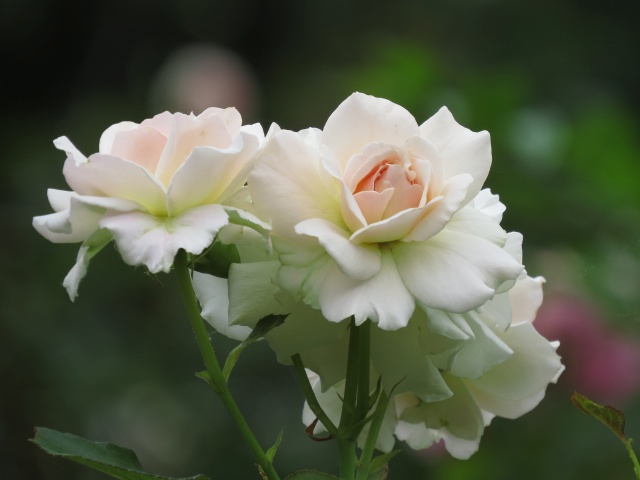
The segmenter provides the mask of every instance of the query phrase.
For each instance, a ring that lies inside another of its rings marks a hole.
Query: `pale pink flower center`
[[[353,157],[345,173],[347,182],[360,209],[368,224],[370,224],[383,220],[407,209],[419,207],[423,195],[424,187],[419,182],[411,164],[406,157],[406,153],[392,148],[387,148],[375,155],[369,156],[362,154]]]

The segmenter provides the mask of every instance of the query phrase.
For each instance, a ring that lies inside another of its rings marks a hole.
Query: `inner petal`
[[[393,196],[390,200],[384,213],[382,218],[388,218],[402,211],[412,208],[419,207],[423,196],[423,187],[417,184],[413,184],[402,190],[398,191],[397,186]]]
[[[389,203],[392,199],[394,195],[394,188],[389,188],[389,189],[379,192],[371,190],[367,191],[363,191],[353,194],[360,209],[368,224],[371,224],[379,221],[385,218],[385,213],[388,208]]]
[[[351,157],[346,167],[343,177],[345,182],[353,192],[357,191],[360,184],[377,171],[382,165],[395,163],[404,164],[403,152],[392,146],[379,143],[366,145],[361,152]]]
[[[114,139],[111,154],[118,157],[123,158],[139,165],[146,169],[152,174],[154,174],[158,161],[167,141],[166,137],[153,128],[141,126],[130,130],[123,130],[117,133]]]

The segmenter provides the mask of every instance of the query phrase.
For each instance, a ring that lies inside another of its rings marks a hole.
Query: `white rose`
[[[555,383],[564,368],[556,351],[558,343],[548,341],[537,332],[532,323],[542,300],[542,278],[525,277],[517,282],[512,290],[497,297],[499,305],[492,305],[478,314],[479,319],[501,345],[509,351],[505,359],[483,371],[481,375],[468,378],[456,372],[455,368],[442,372],[439,377],[449,390],[448,396],[430,401],[424,397],[427,390],[408,391],[399,384],[386,412],[377,447],[384,452],[393,449],[393,434],[416,450],[425,449],[442,439],[451,456],[463,459],[469,458],[478,448],[484,429],[495,416],[514,419],[532,410],[543,399],[548,383]],[[308,372],[318,399],[330,419],[336,423],[339,419],[344,380],[324,389],[317,374]],[[456,369],[474,370],[473,359],[468,355],[487,343],[487,334],[465,341],[459,356],[450,356],[451,360],[469,364]],[[390,342],[388,356],[397,358],[404,366],[414,353],[407,353],[397,344]],[[303,422],[309,426],[316,418],[305,403]],[[313,432],[318,435],[326,429],[319,421]],[[400,333],[380,331],[383,337]],[[509,322],[505,325],[500,320],[509,317]],[[405,342],[405,347],[411,350],[411,342]],[[482,355],[474,358],[483,364]],[[363,444],[366,432],[359,439]],[[408,370],[408,379],[412,373]],[[464,349],[470,350],[463,354]]]
[[[325,318],[335,323],[353,315],[358,325],[369,318],[384,330],[395,330],[407,325],[417,304],[432,308],[461,313],[479,307],[518,277],[524,267],[503,249],[508,237],[499,224],[472,204],[488,174],[491,161],[489,135],[485,132],[475,133],[458,125],[445,107],[420,126],[405,109],[388,101],[356,93],[343,102],[329,118],[323,130],[282,131],[273,136],[260,156],[261,160],[249,177],[249,190],[260,214],[272,221],[272,240],[281,264],[274,281],[291,295],[322,311]]]
[[[240,210],[224,207],[244,185],[255,154],[265,137],[259,125],[242,126],[240,114],[234,109],[209,108],[198,116],[164,112],[141,123],[123,122],[109,127],[101,136],[98,153],[85,158],[65,136],[53,141],[57,148],[68,153],[63,172],[72,191],[49,190],[48,196],[55,213],[34,218],[33,223],[39,233],[55,243],[83,242],[76,264],[63,283],[71,298],[75,298],[80,280],[85,275],[90,258],[113,238],[125,262],[133,265],[144,264],[151,272],[168,271],[179,248],[197,255],[210,245],[219,229],[229,222],[229,212],[233,209],[234,215],[253,218]]]

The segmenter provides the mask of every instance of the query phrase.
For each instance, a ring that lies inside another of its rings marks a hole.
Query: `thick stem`
[[[341,480],[355,480],[355,475],[357,466],[356,445],[356,440],[353,440],[338,438],[338,445],[340,465],[340,476]]]
[[[350,325],[349,347],[343,404],[337,437],[340,459],[340,466],[341,478],[345,480],[354,480],[358,463],[356,452],[358,436],[364,425],[364,421],[369,410],[369,399],[370,391],[369,378],[370,356],[370,320],[357,327],[352,317]]]
[[[176,271],[183,300],[198,345],[213,387],[231,416],[245,441],[252,452],[257,462],[264,471],[269,480],[279,480],[277,473],[258,442],[231,395],[212,346],[200,312],[193,288],[188,264],[187,255],[184,250],[180,250],[175,258],[174,266]]]

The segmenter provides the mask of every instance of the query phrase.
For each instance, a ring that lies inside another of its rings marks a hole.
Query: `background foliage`
[[[627,436],[640,438],[640,56],[639,3],[634,1],[470,0],[323,1],[197,0],[6,0],[0,4],[0,87],[2,92],[0,187],[0,300],[0,478],[21,480],[105,478],[81,466],[48,457],[27,441],[37,424],[134,449],[147,469],[161,474],[183,476],[207,473],[218,479],[256,479],[250,456],[216,399],[193,373],[202,367],[172,277],[160,276],[161,286],[139,269],[126,267],[111,247],[95,259],[74,305],[59,284],[75,260],[76,246],[51,245],[31,228],[31,216],[48,213],[45,188],[66,188],[61,172],[64,156],[50,142],[65,134],[87,155],[96,150],[99,136],[107,126],[125,119],[138,121],[163,110],[203,110],[202,99],[237,103],[246,121],[266,126],[276,119],[283,128],[319,127],[342,100],[355,90],[391,99],[409,109],[420,122],[447,104],[463,126],[491,132],[495,163],[487,184],[508,207],[503,226],[525,234],[525,263],[530,274],[547,276],[547,301],[536,322],[550,338],[560,338],[567,371],[538,409],[517,421],[496,420],[484,436],[479,453],[466,462],[452,460],[437,447],[426,452],[405,451],[392,462],[391,480],[628,479],[634,475],[617,438],[573,408],[568,398],[574,389],[627,411]],[[308,441],[299,420],[302,402],[291,371],[277,364],[266,344],[249,348],[235,369],[232,387],[265,446],[272,443],[283,424],[286,432],[275,463],[283,473],[307,466],[334,472],[334,445]],[[214,343],[222,353],[232,345],[218,334]]]

